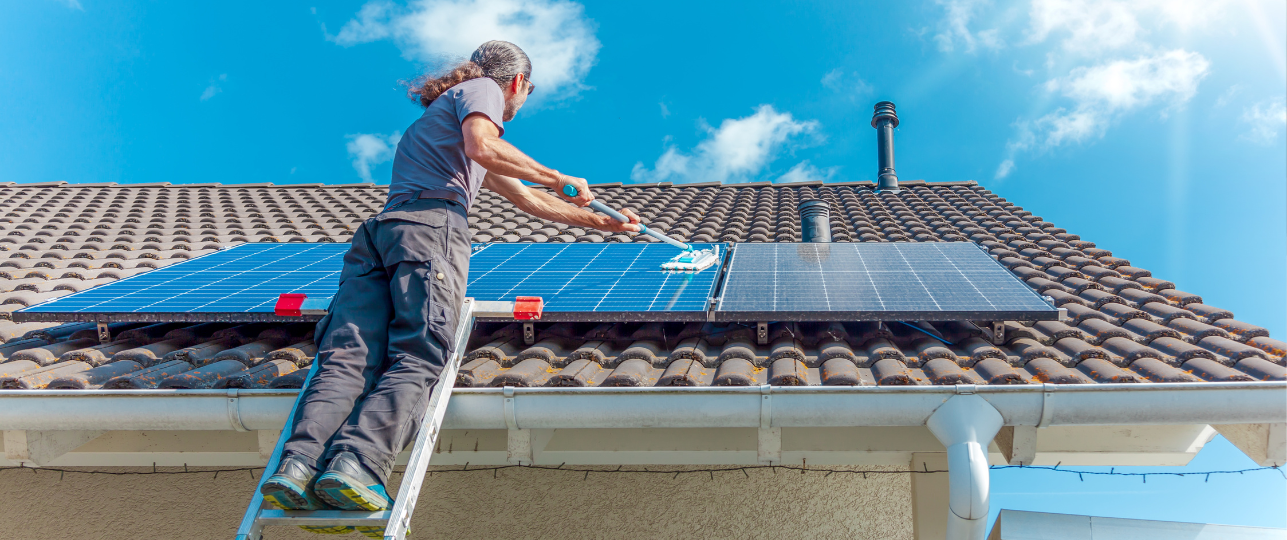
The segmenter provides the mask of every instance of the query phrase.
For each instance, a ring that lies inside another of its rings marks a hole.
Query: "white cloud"
[[[1167,104],[1162,112],[1181,106],[1193,97],[1201,80],[1209,74],[1210,62],[1198,53],[1178,49],[1128,60],[1116,60],[1073,69],[1068,76],[1047,81],[1044,86],[1048,91],[1061,94],[1072,102],[1071,107],[1060,107],[1032,121],[1020,121],[1015,124],[1019,131],[1006,145],[1006,157],[998,168],[995,178],[1003,179],[1015,169],[1014,158],[1018,152],[1028,150],[1045,150],[1068,143],[1078,143],[1104,135],[1108,127],[1118,119],[1134,110],[1160,103]]]
[[[1135,43],[1142,30],[1135,15],[1135,8],[1126,2],[1071,0],[1034,0],[1031,4],[1029,38],[1032,42],[1044,42],[1053,32],[1066,34],[1061,46],[1068,51],[1087,55],[1120,48]]]
[[[1047,147],[1057,146],[1066,142],[1080,142],[1092,136],[1101,136],[1109,124],[1122,113],[1161,101],[1167,101],[1173,106],[1187,102],[1196,92],[1199,82],[1208,75],[1210,63],[1199,53],[1176,49],[1151,56],[1143,56],[1130,60],[1117,60],[1072,70],[1068,77],[1047,81],[1046,90],[1062,93],[1076,104],[1071,110],[1059,109],[1042,117],[1035,122],[1037,129],[1045,133],[1043,144]]]
[[[1002,161],[997,170],[994,176],[994,178],[999,180],[1008,177],[1015,168],[1015,164],[1013,159],[1007,159]]]
[[[1230,103],[1234,97],[1241,93],[1243,87],[1239,84],[1233,84],[1226,91],[1219,96],[1214,105],[1215,108],[1220,108],[1224,107]]]
[[[66,5],[70,8],[81,11],[85,11],[82,5],[78,0],[55,0]]]
[[[222,92],[222,88],[219,83],[227,80],[227,74],[221,74],[216,79],[212,79],[211,83],[205,88],[200,97],[200,101],[206,101],[212,98],[217,94]]]
[[[1210,22],[1221,14],[1226,0],[1033,0],[1029,13],[1030,23],[1028,38],[1030,43],[1042,42],[1054,35],[1062,35],[1061,48],[1065,51],[1079,56],[1096,57],[1112,51],[1149,48],[1144,39],[1150,30],[1146,25],[1157,27],[1168,24],[1183,30]]]
[[[347,147],[354,168],[362,179],[367,182],[372,182],[371,167],[392,160],[402,134],[396,132],[390,135],[378,134],[365,134],[347,135],[348,140]]]
[[[595,61],[600,44],[594,34],[596,25],[586,17],[582,4],[565,0],[414,0],[404,7],[385,0],[371,0],[331,39],[344,46],[386,39],[394,40],[407,57],[429,62],[440,61],[445,58],[466,58],[482,43],[489,40],[505,40],[519,45],[529,56],[533,64],[532,78],[541,90],[533,99],[547,99],[540,96],[570,96],[584,88],[584,80]]]
[[[1279,132],[1287,123],[1287,105],[1282,98],[1267,100],[1245,107],[1240,121],[1249,125],[1249,131],[1243,134],[1242,138],[1258,144],[1269,144],[1275,140]]]
[[[1117,60],[1089,67],[1083,67],[1072,70],[1068,78],[1051,80],[1047,84],[1048,89],[1057,90],[1080,103],[1096,103],[1111,109],[1127,109],[1145,105],[1161,97],[1173,94],[1179,101],[1188,101],[1196,91],[1198,82],[1208,74],[1210,63],[1199,53],[1177,49],[1150,56],[1142,56],[1132,60]]]
[[[808,160],[804,160],[794,166],[778,178],[775,182],[781,183],[802,182],[822,182],[828,180],[835,175],[840,167],[830,167],[826,169],[819,169],[808,162]]]
[[[816,136],[820,123],[812,120],[801,121],[794,119],[790,113],[777,111],[770,105],[760,105],[752,115],[736,119],[724,119],[717,129],[708,125],[703,126],[708,135],[689,153],[684,153],[671,146],[658,158],[651,170],[637,162],[631,173],[632,181],[643,182],[678,181],[710,182],[743,181],[755,178],[786,149],[805,143],[804,136]],[[805,166],[796,175],[801,175],[811,171],[815,174],[821,174],[817,169]]]
[[[820,83],[825,87],[833,91],[845,93],[853,99],[859,99],[867,96],[874,92],[874,87],[869,83],[863,79],[856,73],[845,73],[841,68],[835,68],[823,76]]]
[[[959,48],[972,53],[978,48],[1003,46],[1003,33],[1013,42],[1026,48],[1049,43],[1045,53],[1047,74],[1040,106],[1033,115],[1016,121],[1016,135],[1006,144],[1006,153],[994,176],[1001,180],[1016,170],[1016,153],[1026,150],[1044,150],[1064,144],[1081,142],[1104,135],[1109,126],[1127,113],[1153,105],[1162,106],[1161,115],[1189,101],[1210,69],[1210,62],[1198,52],[1152,44],[1150,37],[1170,28],[1184,32],[1197,27],[1217,25],[1229,0],[1029,0],[1026,7],[1008,4],[993,10],[989,0],[935,0],[944,10],[937,39],[941,51],[950,52]],[[1001,22],[998,27],[980,32],[970,27],[984,17]],[[1015,71],[1026,76],[1034,73],[1018,69],[1016,63]],[[1026,22],[1022,17],[1022,9],[1027,9]]]
[[[341,29],[338,35],[331,39],[341,45],[348,46],[375,41],[392,37],[398,7],[391,2],[374,0],[362,6],[355,18],[347,22]]]
[[[946,12],[945,17],[939,24],[940,31],[934,37],[940,51],[951,52],[960,44],[966,53],[974,53],[978,47],[997,49],[1005,46],[997,28],[972,33],[969,27],[971,20],[977,16],[980,10],[991,3],[987,0],[936,0],[937,4],[944,7]]]
[[[667,106],[664,102],[659,102],[660,109],[661,115],[663,119],[669,117],[671,113]]]

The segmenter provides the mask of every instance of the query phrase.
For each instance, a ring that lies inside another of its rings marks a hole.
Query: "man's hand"
[[[586,180],[582,178],[565,175],[560,175],[558,183],[554,187],[554,191],[560,196],[572,203],[578,206],[583,207],[587,206],[594,198]],[[578,196],[572,197],[568,196],[564,190],[567,185],[573,186],[576,190]]]
[[[594,214],[595,218],[600,219],[600,224],[593,226],[597,229],[609,232],[639,232],[641,229],[639,225],[640,219],[634,212],[626,208],[624,208],[619,211],[631,221],[624,223],[610,217],[598,214]]]

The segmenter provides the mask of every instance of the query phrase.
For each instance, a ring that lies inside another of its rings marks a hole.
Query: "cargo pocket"
[[[462,296],[454,282],[455,271],[445,262],[445,258],[436,258],[429,265],[428,279],[430,292],[429,313],[429,330],[439,342],[448,355],[454,352],[454,335],[457,327]]]

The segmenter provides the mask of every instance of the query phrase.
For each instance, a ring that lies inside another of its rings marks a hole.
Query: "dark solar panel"
[[[348,243],[256,243],[245,244],[46,302],[14,313],[18,321],[210,321],[251,321],[296,320],[276,317],[273,309],[280,293],[303,293],[315,299],[334,295]],[[664,272],[659,266],[680,252],[665,244],[604,244],[490,244],[473,246],[467,294],[479,300],[512,300],[517,296],[541,296],[545,302],[545,320],[607,321],[618,320],[704,320],[721,267],[717,265],[697,273]]]
[[[611,321],[630,320],[706,320],[709,305],[720,270],[720,264],[696,273],[664,272],[659,266],[681,252],[675,248],[661,243],[572,243],[560,244],[538,243],[495,243],[476,251],[471,258],[468,295],[480,300],[512,300],[517,296],[540,296],[545,302],[545,320]],[[696,250],[718,246],[722,258],[726,246],[722,244],[692,244]]]
[[[716,320],[929,320],[1057,320],[1058,311],[972,242],[917,242],[913,243],[741,243],[734,247],[715,315]]]
[[[333,296],[337,284],[343,256],[349,247],[349,243],[249,243],[89,289],[21,310],[14,317],[29,320],[97,320],[96,315],[107,314],[109,320],[222,320],[235,321],[278,320],[272,313],[280,293],[303,293],[313,297]]]

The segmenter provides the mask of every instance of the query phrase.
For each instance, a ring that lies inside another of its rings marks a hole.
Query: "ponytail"
[[[485,77],[483,68],[471,61],[466,61],[446,74],[439,77],[435,77],[431,75],[426,75],[407,83],[408,89],[408,97],[422,106],[427,108],[437,97],[450,88],[464,81]]]
[[[473,52],[469,61],[464,62],[446,74],[438,77],[426,75],[407,83],[409,98],[426,108],[439,96],[451,87],[468,80],[486,77],[491,78],[503,89],[519,74],[530,80],[532,66],[530,60],[524,51],[515,44],[504,41],[493,40],[485,43]]]

